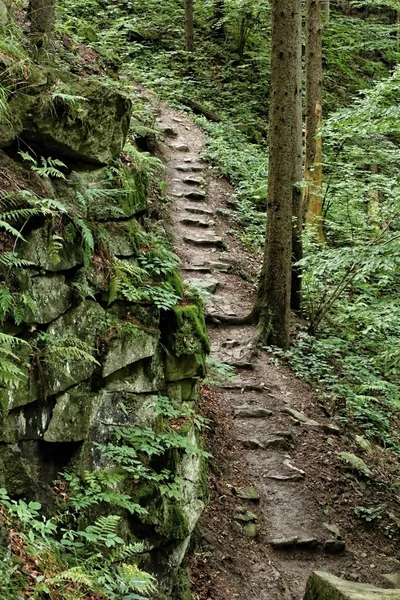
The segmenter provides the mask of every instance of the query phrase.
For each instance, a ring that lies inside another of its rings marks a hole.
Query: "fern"
[[[94,251],[94,240],[93,235],[90,229],[83,219],[77,218],[74,222],[77,227],[81,233],[84,259],[84,262],[87,267],[93,255]]]
[[[13,348],[23,346],[29,348],[29,344],[22,339],[0,332],[0,385],[4,387],[18,387],[25,378],[25,375],[19,366],[20,360],[18,356],[13,352]]]
[[[20,258],[17,253],[13,252],[4,252],[0,257],[0,265],[2,265],[8,269],[16,269],[28,267],[35,265],[30,261]]]
[[[4,320],[7,316],[13,304],[13,297],[7,285],[3,283],[0,288],[0,322]]]
[[[41,177],[46,178],[51,178],[49,177],[57,178],[66,179],[64,172],[60,171],[59,167],[64,168],[68,168],[61,160],[57,159],[41,157],[39,162],[33,157],[27,153],[22,151],[18,154],[20,154],[24,161],[31,163],[31,169],[35,172]]]
[[[72,360],[85,361],[94,364],[99,364],[92,354],[92,349],[88,344],[77,337],[68,333],[57,336],[44,332],[40,332],[37,337],[39,341],[44,344],[44,349],[42,353],[46,362],[53,365],[55,363],[61,366],[65,364],[65,360]]]

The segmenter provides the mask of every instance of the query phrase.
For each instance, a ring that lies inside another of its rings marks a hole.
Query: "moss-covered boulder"
[[[370,585],[357,583],[338,578],[331,574],[324,572],[314,572],[308,580],[304,600],[400,600],[400,590],[390,590],[378,588]]]
[[[24,290],[29,293],[34,303],[33,307],[25,309],[24,322],[31,323],[45,324],[52,321],[64,313],[70,307],[71,301],[71,289],[66,283],[64,275],[55,274],[48,276],[40,276],[28,277],[24,286]]]
[[[48,336],[53,338],[53,342],[62,346],[66,336],[72,340],[76,338],[84,342],[87,346],[88,351],[94,352],[100,332],[104,329],[106,321],[106,314],[103,308],[95,302],[90,300],[85,300],[77,307],[69,311],[51,323],[47,331]],[[81,357],[63,359],[59,354],[46,362],[45,375],[47,394],[53,395],[61,392],[72,386],[84,381],[92,375],[96,367],[96,363]]]
[[[12,446],[0,445],[0,487],[4,487],[10,495],[21,495],[30,491],[37,481],[38,475],[37,471],[33,465],[24,458],[19,448],[15,445]]]
[[[166,346],[171,349],[177,357],[196,354],[208,354],[210,349],[208,336],[206,330],[204,314],[202,307],[196,304],[183,304],[174,307],[169,311],[161,325]]]
[[[16,409],[10,412],[4,420],[0,435],[0,441],[4,442],[13,443],[29,440],[39,440],[43,439],[43,435],[50,421],[52,414],[52,403],[48,401],[43,401],[39,400],[36,402],[27,404]]]
[[[96,394],[92,392],[89,383],[84,383],[70,389],[58,397],[53,411],[51,420],[45,433],[43,439],[48,442],[75,442],[84,440],[87,437],[91,421]]]
[[[37,146],[45,147],[49,156],[64,156],[70,159],[99,164],[108,164],[121,152],[128,132],[131,112],[131,100],[107,86],[95,80],[81,79],[55,72],[49,74],[49,80],[56,81],[35,103],[31,110],[26,112],[22,119],[23,124],[22,139]]]
[[[165,381],[168,383],[175,382],[180,380],[200,377],[204,377],[205,373],[205,362],[204,355],[184,355],[179,357],[169,352],[166,357],[165,366]]]
[[[183,457],[178,469],[178,475],[182,478],[183,482],[181,491],[182,495],[182,507],[186,517],[188,526],[188,534],[192,533],[198,521],[206,506],[208,499],[207,472],[206,460],[198,454],[190,453],[186,453]],[[188,434],[188,440],[194,447],[198,446],[198,439],[193,427]]]
[[[131,327],[129,330],[129,337],[113,339],[108,346],[104,360],[102,373],[103,377],[107,377],[116,371],[122,369],[128,365],[135,363],[146,358],[154,356],[157,350],[159,337],[157,333],[150,333],[145,330],[138,327]]]
[[[109,222],[132,217],[137,214],[144,212],[147,208],[148,177],[134,166],[129,167],[129,178],[126,174],[123,182],[116,172],[104,167],[92,167],[85,165],[85,167],[76,166],[68,177],[68,183],[69,189],[61,182],[59,186],[72,202],[80,202],[84,200],[87,217],[91,220]],[[136,224],[131,222],[128,229],[131,240],[134,233],[131,226]],[[122,166],[123,170],[128,170],[128,166]]]
[[[80,244],[73,241],[69,243],[63,243],[62,248],[56,250],[50,223],[33,230],[25,236],[25,241],[19,241],[16,248],[19,255],[22,259],[30,261],[35,266],[51,272],[63,271],[71,269],[83,263],[83,252]],[[74,232],[71,225],[71,237]]]
[[[163,358],[159,349],[153,357],[138,361],[110,375],[107,379],[106,388],[108,391],[132,393],[136,394],[153,393],[164,389],[164,369]]]

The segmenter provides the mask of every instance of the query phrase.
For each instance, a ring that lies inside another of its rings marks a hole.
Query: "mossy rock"
[[[350,452],[342,452],[338,455],[342,461],[348,465],[358,473],[363,475],[368,478],[373,478],[373,473],[372,471],[365,462],[365,461],[356,455]]]
[[[4,32],[6,30],[9,20],[9,5],[4,0],[0,0],[0,32]]]
[[[57,336],[61,338],[65,335],[75,336],[87,344],[89,348],[95,348],[100,331],[104,328],[104,323],[106,319],[106,313],[100,305],[93,301],[89,300],[85,300],[77,307],[69,311],[50,324],[47,333],[53,336]],[[46,387],[49,395],[59,393],[72,386],[82,382],[90,378],[96,367],[95,363],[79,358],[72,358],[62,362],[58,361],[58,364],[47,364],[45,369]]]
[[[165,385],[164,378],[164,367],[163,358],[159,349],[153,357],[147,358],[130,365],[112,374],[107,379],[106,390],[115,392],[140,394],[163,391]]]
[[[23,140],[45,148],[47,153],[52,156],[64,156],[70,159],[99,164],[109,164],[122,151],[128,131],[132,106],[131,100],[97,81],[77,78],[60,72],[51,72],[48,77],[61,86],[63,93],[81,99],[69,101],[51,90],[37,99],[35,106],[22,119],[24,128],[21,136]]]
[[[59,188],[64,187],[64,193],[73,204],[84,197],[86,208],[86,217],[94,221],[106,222],[114,220],[130,218],[147,210],[147,196],[148,186],[147,181],[141,173],[132,167],[129,181],[131,188],[121,188],[121,183],[112,171],[107,168],[90,167],[90,165],[74,168],[68,178],[70,190],[61,184]],[[135,232],[129,229],[131,236]]]
[[[0,441],[4,442],[13,443],[25,441],[41,440],[51,419],[53,405],[51,401],[38,400],[38,401],[26,405],[14,410],[9,413],[3,423],[0,435]]]
[[[182,458],[180,464],[178,464],[177,473],[183,480],[181,491],[182,495],[182,508],[186,516],[188,524],[188,534],[190,535],[194,530],[208,502],[209,498],[207,480],[207,464],[205,458],[197,454],[191,453],[186,453]],[[188,434],[188,441],[195,446],[199,447],[199,442],[194,428],[192,427]]]
[[[70,389],[58,397],[52,415],[51,420],[43,437],[44,441],[49,442],[75,442],[85,440],[89,431],[96,395],[91,392],[90,384],[84,383]]]
[[[154,356],[157,350],[159,338],[158,332],[150,333],[145,330],[138,327],[130,327],[129,337],[113,339],[109,344],[106,351],[103,364],[103,369],[102,373],[103,377],[107,377],[113,373],[129,365],[150,357]]]
[[[210,348],[209,341],[206,329],[204,314],[202,307],[196,304],[179,305],[171,309],[167,314],[162,324],[163,338],[167,347],[170,348],[177,357],[181,357],[195,354],[199,355],[209,353]]]
[[[177,356],[169,352],[166,356],[165,367],[165,381],[169,383],[184,379],[190,379],[198,377],[201,378],[205,376],[205,359],[204,355],[195,355],[195,354],[177,357]]]
[[[3,415],[9,411],[36,401],[41,397],[42,391],[37,372],[32,371],[30,367],[30,355],[31,351],[29,347],[25,345],[12,350],[18,357],[19,361],[19,365],[23,373],[23,378],[18,387],[16,388],[0,389],[0,404],[2,408]]]
[[[100,234],[104,241],[103,242],[111,256],[122,258],[137,256],[139,251],[139,243],[137,237],[137,233],[140,228],[135,218],[129,221],[121,222],[106,222],[101,224]]]
[[[88,456],[92,454],[91,441],[104,443],[109,441],[113,438],[114,432],[116,426],[128,426],[135,425],[142,428],[151,427],[153,426],[158,417],[156,410],[158,394],[136,394],[113,392],[102,390],[97,396],[93,404],[90,430],[88,436],[89,444],[86,450]]]
[[[20,449],[15,445],[10,446],[4,445],[0,445],[0,487],[4,487],[11,496],[19,496],[27,493],[32,490],[36,483],[38,478],[37,470],[23,457]]]
[[[179,381],[175,381],[167,385],[167,394],[170,399],[175,402],[179,404],[183,402],[194,402],[198,400],[199,394],[199,379],[184,379]]]
[[[65,276],[59,274],[43,276],[39,275],[30,277],[27,271],[23,271],[25,276],[20,279],[22,290],[30,295],[34,302],[34,308],[26,308],[24,318],[24,323],[34,323],[45,324],[50,322],[62,315],[71,306],[71,289],[66,283]]]
[[[62,271],[71,269],[79,265],[83,264],[83,254],[81,246],[75,242],[65,242],[56,259],[52,252],[52,239],[51,224],[47,223],[42,227],[32,230],[29,234],[25,236],[25,241],[18,241],[16,250],[22,259],[30,261],[34,266],[52,272]]]
[[[352,582],[341,579],[327,572],[313,572],[308,581],[304,600],[400,600],[400,590],[390,590],[378,588],[370,585]]]

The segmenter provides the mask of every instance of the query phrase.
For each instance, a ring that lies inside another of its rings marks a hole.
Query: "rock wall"
[[[0,386],[0,484],[12,495],[38,499],[51,511],[54,500],[52,482],[59,472],[71,471],[77,475],[114,467],[101,453],[118,428],[135,425],[140,428],[157,428],[160,424],[157,402],[160,396],[169,397],[175,408],[194,407],[208,346],[201,306],[185,298],[179,274],[173,269],[137,286],[166,285],[177,297],[176,306],[164,310],[150,295],[142,294],[137,301],[131,301],[123,294],[124,272],[116,283],[119,261],[123,261],[124,269],[140,269],[140,257],[149,256],[146,221],[149,184],[147,172],[129,161],[115,162],[124,146],[129,126],[132,100],[94,81],[83,81],[66,74],[33,67],[30,81],[9,95],[10,125],[0,126],[0,165],[6,174],[1,201],[7,209],[15,201],[19,209],[39,204],[41,209],[11,223],[24,236],[18,239],[3,229],[0,235],[0,251],[18,256],[19,265],[0,267],[0,290],[9,287],[18,306],[18,317],[11,309],[2,322],[0,332],[14,335],[28,344],[14,347],[23,375],[19,387]],[[187,598],[181,567],[194,529],[207,501],[205,459],[201,454],[176,450],[164,454],[157,471],[167,468],[182,480],[179,498],[163,496],[156,487],[142,485],[136,480],[124,484],[133,500],[148,510],[145,516],[124,513],[125,538],[145,541],[144,567],[158,574],[161,598]],[[34,170],[22,163],[18,149],[35,151],[37,157],[62,159],[64,177],[41,177],[39,158]],[[201,446],[198,430],[186,419],[182,430],[192,448]],[[0,56],[0,72],[6,73],[6,58]],[[52,205],[49,217],[43,208]]]

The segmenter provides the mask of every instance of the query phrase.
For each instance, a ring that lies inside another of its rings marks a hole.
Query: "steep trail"
[[[256,348],[254,326],[229,327],[212,326],[209,330],[213,359],[235,366],[237,375],[234,383],[208,393],[213,403],[210,413],[226,423],[215,434],[227,432],[231,438],[220,442],[229,449],[220,459],[225,465],[223,470],[214,468],[211,504],[202,522],[204,554],[194,561],[198,587],[194,589],[194,597],[200,600],[225,600],[242,597],[248,600],[301,600],[307,579],[312,570],[326,570],[351,579],[384,585],[381,574],[393,570],[386,555],[391,552],[369,532],[351,522],[341,522],[340,537],[331,528],[340,518],[340,506],[347,503],[348,489],[362,500],[362,491],[354,490],[354,481],[341,468],[337,455],[347,439],[334,422],[326,418],[313,391],[286,369],[275,364],[273,357]],[[206,302],[208,312],[243,315],[251,308],[254,288],[238,274],[254,260],[229,232],[229,223],[224,213],[233,192],[232,187],[200,159],[205,142],[204,135],[187,114],[158,103],[158,127],[165,132],[159,145],[167,170],[167,195],[171,197],[170,222],[167,226],[173,237],[176,253],[181,257],[183,278],[208,291],[210,295]],[[230,486],[251,484],[257,491],[257,499],[244,499]],[[220,450],[214,438],[216,454]]]

